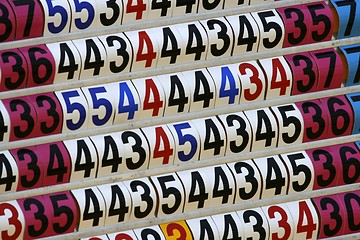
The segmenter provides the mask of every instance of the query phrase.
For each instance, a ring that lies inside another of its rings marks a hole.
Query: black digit
[[[4,137],[5,133],[9,132],[8,131],[8,126],[5,125],[5,120],[3,115],[1,111],[0,112],[0,142],[4,141]]]
[[[79,139],[78,141],[77,139],[77,154],[75,163],[75,167],[74,171],[84,171],[84,178],[90,177],[91,173],[95,166],[95,163],[91,160],[92,157],[88,146],[83,139]],[[86,158],[85,159],[85,163],[82,163],[82,157]]]
[[[83,219],[84,221],[93,219],[92,225],[93,227],[98,226],[99,226],[99,221],[103,216],[103,210],[100,209],[100,204],[98,199],[95,194],[91,188],[87,188],[89,189],[85,189],[85,206],[83,214]],[[93,210],[93,212],[90,212],[90,210]],[[91,204],[92,202],[92,207],[90,206]]]
[[[255,133],[256,139],[254,140],[258,141],[265,140],[265,147],[271,146],[272,140],[272,139],[276,137],[276,134],[274,130],[270,120],[264,110],[258,110],[257,113],[257,126],[256,135]],[[265,126],[265,132],[262,132],[263,126]]]
[[[329,224],[326,224],[323,226],[324,230],[324,234],[329,237],[332,236],[334,236],[340,229],[342,225],[343,221],[341,215],[339,214],[340,210],[340,208],[338,204],[334,199],[326,197],[325,197],[320,200],[320,205],[322,210],[326,210],[328,209],[328,205],[332,205],[331,206],[333,210],[330,214],[330,218],[334,220],[335,220],[336,224],[334,228],[332,229],[331,229]]]
[[[85,40],[86,46],[86,56],[84,64],[84,68],[85,70],[90,69],[94,69],[93,76],[95,76],[99,75],[101,69],[104,65],[104,61],[102,58],[99,48],[96,44],[93,39],[87,39]],[[94,55],[94,59],[92,62],[92,52]]]
[[[4,79],[5,85],[7,89],[12,90],[17,88],[20,87],[25,80],[26,78],[26,72],[22,65],[23,65],[24,61],[20,55],[14,52],[8,51],[1,53],[1,56],[2,60],[5,64],[10,62],[10,58],[12,58],[15,60],[15,64],[11,66],[13,67],[12,68],[13,74],[12,72],[11,77],[7,77]],[[16,81],[14,82],[11,81],[15,74],[14,73],[16,73],[18,77]]]
[[[220,4],[221,0],[213,0],[213,2],[211,2],[208,0],[202,0],[202,3],[205,10],[210,10],[214,9]]]
[[[334,3],[339,7],[346,6],[350,6],[350,10],[348,15],[349,19],[345,29],[344,36],[349,36],[351,33],[353,27],[356,14],[356,5],[357,5],[356,1],[350,0],[341,0],[343,1],[338,1]]]
[[[26,23],[24,30],[23,37],[28,37],[30,34],[31,28],[33,23],[33,19],[35,15],[34,13],[35,11],[35,1],[33,0],[13,0],[14,5],[17,6],[21,6],[28,5],[28,10],[27,14]]]
[[[302,104],[302,108],[305,114],[310,113],[310,109],[316,110],[314,115],[312,115],[312,120],[313,122],[318,124],[318,130],[314,132],[314,128],[313,127],[309,127],[305,129],[306,134],[309,139],[314,140],[322,135],[325,129],[325,125],[326,125],[325,121],[323,117],[323,113],[321,107],[316,104],[312,102],[305,102]]]
[[[139,191],[139,187],[141,188],[143,192],[141,195],[141,201],[144,202],[145,202],[146,206],[144,211],[143,211],[140,209],[144,207],[144,203],[141,204],[141,206],[135,206],[134,211],[134,216],[139,219],[147,217],[155,205],[154,206],[154,201],[150,195],[151,191],[148,185],[145,183],[139,180],[135,180],[130,183],[131,190],[134,192],[138,192]]]
[[[352,204],[352,200],[355,201],[360,207],[360,196],[355,193],[349,192],[350,193],[346,193],[344,197],[344,202],[346,207],[348,220],[348,226],[351,231],[355,232],[359,232],[360,228],[360,223],[355,224],[355,220],[359,218],[356,216],[355,216],[357,212],[355,212]]]
[[[254,32],[253,26],[250,22],[245,15],[240,15],[239,18],[239,35],[237,41],[237,45],[247,45],[247,47],[246,51],[249,52],[253,50],[254,45],[257,41],[257,37]],[[254,50],[257,51],[257,49]],[[246,32],[245,30],[246,28]]]
[[[36,55],[48,54],[48,52],[42,48],[38,47],[32,47],[28,49],[29,60],[30,58],[33,79],[36,84],[42,84],[49,80],[52,75],[54,70],[52,64],[49,59],[48,59],[44,57],[37,57]],[[40,76],[40,72],[41,74],[42,72],[46,72],[44,76]],[[44,68],[47,70],[43,71],[40,71],[40,68]]]
[[[118,222],[123,222],[125,219],[125,214],[129,212],[129,207],[126,202],[124,194],[119,186],[119,185],[115,185],[117,184],[111,186],[111,202],[109,208],[109,217],[114,216],[118,216]],[[118,202],[118,206],[116,209],[117,203]]]
[[[241,235],[238,230],[237,224],[231,214],[227,214],[225,215],[224,216],[224,231],[223,238],[221,239],[234,240],[241,240]],[[232,235],[232,238],[229,237],[229,235]]]
[[[277,195],[281,194],[282,190],[282,189],[285,185],[286,184],[285,177],[283,177],[283,173],[282,173],[280,168],[276,160],[272,157],[268,157],[267,160],[267,164],[266,183],[266,189],[275,189],[275,195]]]
[[[28,103],[20,99],[15,99],[10,101],[10,110],[13,112],[18,111],[18,106],[22,106],[23,111],[20,115],[22,121],[25,121],[27,124],[26,129],[22,132],[21,127],[25,125],[23,124],[17,126],[14,126],[14,135],[18,138],[24,138],[30,135],[34,129],[35,123],[35,121],[31,115],[31,109]]]
[[[182,6],[186,6],[186,10],[185,13],[191,13],[192,11],[192,7],[195,3],[196,5],[196,0],[176,0],[176,7]]]
[[[4,153],[0,153],[0,185],[6,185],[5,187],[5,191],[10,191],[12,188],[13,183],[17,182],[16,181],[16,176],[15,176],[12,168],[10,163],[8,159],[5,155]],[[6,177],[4,177],[4,173],[6,173]]]
[[[117,144],[113,138],[109,135],[108,135],[104,137],[104,154],[102,158],[102,167],[112,166],[111,173],[114,173],[118,171],[119,166],[122,162],[122,157],[120,156]],[[111,154],[112,158],[110,160],[109,154],[111,150]]]
[[[113,13],[113,15],[109,18],[107,18],[106,13],[101,13],[100,16],[100,20],[103,26],[109,26],[115,23],[119,17],[120,15],[120,8],[118,4],[117,5],[116,0],[108,0],[106,3],[107,8],[108,8],[112,9]]]
[[[251,184],[251,190],[247,192],[247,190],[246,192],[247,187],[243,187],[239,186],[239,195],[242,200],[247,200],[253,198],[257,191],[258,191],[259,185],[258,179],[255,176],[255,171],[252,166],[245,162],[237,162],[234,166],[236,173],[239,174],[243,173],[243,169],[247,169],[245,170],[249,173],[245,176],[245,180],[246,182]]]
[[[216,125],[211,118],[207,118],[209,119],[205,119],[205,131],[206,133],[204,141],[204,150],[214,149],[214,156],[219,155],[221,151],[221,149],[224,145],[225,141],[222,138],[220,134],[219,130]],[[212,138],[213,140],[214,141],[210,142]],[[211,137],[212,135],[213,137],[213,138]]]
[[[314,31],[312,32],[312,36],[313,40],[317,41],[321,41],[325,39],[330,32],[332,24],[331,20],[330,19],[327,15],[323,14],[321,14],[317,15],[316,11],[319,10],[326,8],[320,3],[316,4],[308,5],[307,7],[312,17],[312,21],[313,25],[318,25],[322,22],[324,25],[324,26],[320,28],[324,30],[323,33],[319,34],[318,32]]]
[[[326,159],[326,160],[323,164],[323,169],[328,171],[328,172],[329,177],[326,179],[325,180],[323,175],[318,175],[317,178],[318,185],[322,187],[325,187],[329,185],[335,180],[336,174],[336,169],[334,165],[333,164],[333,159],[332,155],[328,152],[324,150],[320,149],[315,149],[317,150],[313,151],[313,159],[316,161],[321,161],[320,156],[324,156]]]
[[[68,168],[65,166],[65,162],[64,157],[62,153],[57,144],[50,144],[49,146],[50,150],[49,151],[50,155],[49,160],[49,164],[47,170],[47,176],[57,176],[57,183],[62,183],[64,180],[64,175],[68,172]],[[57,161],[57,164],[55,164],[55,161]],[[54,166],[58,165],[57,166],[57,167]]]
[[[304,159],[306,157],[302,154],[304,153],[295,153],[287,155],[293,170],[292,176],[297,176],[301,173],[305,174],[304,179],[305,179],[303,183],[300,186],[299,182],[292,182],[293,188],[296,192],[300,192],[305,190],[309,185],[311,181],[312,177],[311,171],[307,165],[301,164],[298,165],[296,162],[298,160]]]
[[[59,194],[50,196],[50,200],[53,206],[54,211],[54,215],[55,217],[59,217],[61,216],[62,221],[64,218],[63,213],[66,217],[66,221],[64,225],[62,226],[58,223],[54,223],[53,226],[54,231],[59,234],[64,233],[70,228],[75,219],[74,214],[71,208],[67,206],[58,206],[58,202],[60,201],[67,200],[69,199],[67,195],[63,193],[64,194]]]
[[[299,138],[302,128],[302,127],[301,123],[299,119],[293,116],[287,116],[287,112],[295,111],[296,110],[293,105],[283,105],[285,106],[281,106],[277,107],[280,113],[283,120],[283,127],[287,127],[292,124],[293,126],[294,124],[294,132],[293,136],[289,136],[289,134],[287,133],[282,133],[282,137],[285,143],[290,144],[294,142]]]
[[[346,105],[341,99],[335,97],[331,97],[327,100],[327,104],[330,114],[330,118],[331,128],[333,133],[338,136],[342,135],[346,132],[349,127],[352,128],[350,124],[350,117],[349,113],[345,110],[340,108],[340,109],[335,110],[335,105],[343,106],[347,106]],[[340,118],[344,119],[343,120],[343,124],[339,129],[338,124]]]
[[[229,202],[230,199],[229,199],[233,192],[233,190],[230,185],[229,181],[226,174],[222,168],[223,167],[217,166],[214,168],[215,177],[214,181],[213,198],[222,197],[222,204],[230,203]]]
[[[357,182],[360,177],[360,159],[353,157],[348,157],[348,153],[356,156],[359,157],[359,152],[355,150],[355,149],[348,146],[342,146],[339,151],[341,160],[342,162],[343,171],[342,173],[343,179],[346,184],[351,184]],[[350,176],[351,170],[355,171],[354,172],[352,176]]]
[[[171,7],[171,0],[161,0],[161,2],[158,2],[158,0],[152,0],[151,5],[151,9],[161,9],[161,16],[166,16],[167,14],[168,9]]]
[[[149,236],[153,237],[150,239],[155,240],[162,240],[163,238],[162,239],[158,232],[153,229],[149,228],[148,228],[141,230],[141,239],[144,240],[149,240]]]
[[[221,21],[216,19],[212,19],[207,21],[207,24],[210,30],[214,30],[216,25],[220,26],[221,30],[217,33],[218,39],[221,39],[223,42],[223,47],[219,49],[217,48],[217,44],[211,44],[210,47],[211,52],[213,56],[220,56],[222,55],[229,49],[231,40],[229,35],[227,33],[227,26]]]
[[[0,20],[0,24],[5,26],[5,32],[2,34],[0,34],[0,42],[2,42],[8,39],[13,30],[13,28],[11,20],[9,18],[9,11],[6,7],[6,6],[1,3],[0,4],[0,13],[1,11]],[[10,39],[13,40],[15,39]]]
[[[63,73],[67,72],[68,73],[67,80],[72,79],[74,78],[74,74],[78,69],[79,65],[75,62],[75,58],[73,53],[67,44],[68,43],[60,43],[60,60],[58,68],[58,73]],[[69,65],[65,66],[65,64],[67,61]]]
[[[172,64],[176,63],[177,56],[180,55],[181,51],[182,50],[178,47],[178,43],[176,38],[170,27],[164,27],[163,29],[162,27],[163,35],[163,45],[161,51],[161,57],[170,57],[170,64]],[[169,49],[167,48],[169,44],[169,39],[171,44],[171,49]]]
[[[234,122],[237,121],[240,126],[236,131],[237,136],[241,136],[242,140],[241,144],[239,145],[240,146],[236,145],[237,140],[230,141],[230,149],[233,153],[237,153],[241,152],[245,149],[249,142],[249,134],[246,130],[246,124],[245,120],[241,117],[237,115],[229,115],[226,117],[226,121],[227,125],[231,127],[234,126]]]
[[[189,102],[189,98],[186,95],[184,87],[181,81],[177,75],[171,75],[170,78],[170,82],[171,84],[170,89],[170,93],[168,101],[168,105],[171,106],[178,106],[178,113],[183,112],[184,110],[185,105]],[[176,96],[176,95],[178,95],[177,99]]]
[[[287,19],[291,19],[292,17],[292,13],[295,13],[297,17],[297,20],[295,21],[294,22],[295,27],[299,29],[300,29],[300,33],[298,37],[293,36],[296,34],[292,33],[289,33],[288,36],[288,42],[293,45],[296,45],[302,42],[305,38],[307,30],[306,24],[304,23],[305,17],[303,13],[300,9],[296,8],[290,8],[292,7],[285,9],[284,14],[285,12],[285,16]]]
[[[258,15],[261,21],[265,32],[270,32],[271,29],[275,30],[275,39],[271,42],[269,38],[264,38],[263,41],[264,47],[268,49],[274,48],[280,41],[282,37],[283,33],[283,31],[280,25],[276,22],[267,22],[266,18],[276,16],[273,11],[267,11],[263,12],[259,12]]]
[[[260,214],[257,212],[253,210],[246,210],[243,214],[243,218],[245,223],[249,223],[251,222],[251,218],[255,218],[256,222],[256,224],[252,226],[255,233],[256,231],[259,235],[259,240],[265,240],[266,238],[266,231],[263,226],[264,222]]]
[[[213,230],[210,225],[207,219],[201,219],[200,222],[200,238],[198,239],[204,239],[215,240],[215,238]]]
[[[132,147],[132,149],[134,153],[138,153],[139,159],[137,162],[132,161],[135,160],[131,157],[125,159],[126,163],[128,169],[133,170],[140,168],[144,163],[146,159],[146,152],[144,148],[142,146],[142,139],[134,132],[130,131],[126,131],[122,133],[121,137],[122,141],[124,144],[128,144],[129,142],[129,138],[131,138],[135,140],[135,144]]]
[[[37,208],[37,212],[34,213],[34,218],[39,221],[40,221],[41,224],[31,225],[28,226],[28,232],[31,237],[38,237],[45,233],[49,223],[49,221],[46,215],[45,214],[45,209],[42,203],[38,200],[34,198],[28,198],[24,200],[23,204],[26,211],[29,211],[33,209],[31,206],[33,205]],[[38,228],[40,229],[35,229]]]
[[[188,27],[188,33],[189,37],[186,48],[186,54],[195,54],[195,56],[194,60],[200,60],[201,58],[202,53],[205,52],[206,48],[206,46],[204,45],[202,36],[199,30],[195,24],[189,24]],[[196,42],[195,46],[194,44],[194,37],[196,41]]]
[[[203,108],[206,108],[210,106],[210,102],[212,98],[213,100],[214,94],[215,93],[211,92],[209,83],[206,77],[203,72],[199,70],[195,72],[195,87],[194,91],[193,100],[194,102],[203,101]],[[199,93],[201,92],[201,89],[203,89],[203,93]]]
[[[319,59],[329,58],[330,64],[326,69],[328,69],[328,72],[325,83],[324,88],[329,88],[331,83],[333,79],[334,74],[336,67],[336,61],[337,57],[336,53],[332,50],[331,51],[319,53],[316,53],[315,56],[318,60]]]
[[[129,63],[130,59],[129,53],[126,51],[127,45],[126,41],[122,38],[118,36],[113,35],[106,38],[106,43],[107,41],[108,46],[112,47],[114,46],[114,42],[116,41],[120,44],[120,48],[118,49],[117,50],[117,56],[121,56],[123,60],[122,64],[120,66],[116,66],[116,62],[115,61],[111,61],[110,64],[110,71],[113,73],[117,73],[121,72],[126,68]]]
[[[354,65],[357,67],[357,68],[353,81],[354,84],[358,84],[360,82],[360,54],[358,58],[359,59],[358,62],[359,64]],[[347,54],[359,53],[360,51],[360,46],[356,46],[352,47],[348,47],[343,49],[345,50]]]
[[[175,187],[168,187],[167,188],[166,183],[177,181],[176,180],[173,175],[167,175],[165,176],[157,177],[157,179],[160,185],[162,192],[162,198],[167,198],[172,195],[174,196],[174,203],[172,207],[169,206],[169,204],[163,204],[161,205],[162,211],[166,214],[172,214],[177,211],[180,206],[182,197],[181,192]]]
[[[313,64],[311,60],[307,57],[303,55],[297,55],[293,57],[293,61],[295,66],[300,66],[302,60],[306,65],[303,69],[303,74],[307,76],[308,76],[309,79],[307,84],[304,85],[304,79],[300,79],[302,80],[296,82],[298,90],[303,93],[304,93],[310,90],[314,85],[316,81],[316,77],[315,73],[313,69]]]
[[[32,150],[24,148],[17,151],[17,154],[19,161],[24,161],[26,156],[30,157],[30,162],[27,163],[27,169],[32,172],[32,174],[28,174],[20,177],[21,185],[26,188],[31,188],[38,183],[39,180],[41,175],[41,171],[39,166],[38,165],[38,157]],[[33,175],[32,179],[28,179],[29,175]]]
[[[198,202],[197,208],[203,208],[204,206],[205,201],[208,199],[209,195],[206,191],[205,185],[204,181],[202,177],[198,171],[193,171],[195,172],[191,172],[191,187],[189,195],[188,200],[189,203],[194,202]]]
[[[41,95],[36,97],[36,102],[39,108],[44,107],[44,102],[47,102],[50,106],[47,110],[47,115],[53,119],[52,124],[49,128],[47,125],[47,122],[40,122],[40,128],[42,133],[49,134],[56,130],[58,126],[60,123],[60,117],[58,112],[57,111],[57,106],[55,100],[50,97],[45,95]]]

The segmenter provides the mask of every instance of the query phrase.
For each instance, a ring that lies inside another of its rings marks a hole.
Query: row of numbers
[[[61,34],[106,26],[112,26],[129,23],[142,20],[148,20],[174,16],[180,16],[187,13],[195,13],[205,11],[226,8],[243,5],[250,5],[249,0],[226,3],[222,0],[211,1],[207,0],[196,0],[192,1],[174,0],[108,0],[104,1],[96,0],[34,0],[23,2],[24,1],[7,0],[1,2],[0,6],[1,20],[0,42],[5,41],[17,40],[56,34]]]
[[[218,0],[211,2],[204,0],[185,1],[179,0],[123,0],[109,0],[105,1],[93,0],[32,0],[28,2],[10,0],[0,3],[2,24],[1,29],[0,41],[9,41],[57,34],[61,34],[106,26],[114,26],[139,21],[157,19],[165,17],[178,16],[188,13],[193,13],[232,7],[249,4],[249,1],[242,1],[227,3],[222,0]],[[286,35],[285,46],[330,40],[333,30],[333,15],[329,6],[323,2],[299,5],[277,9],[281,16],[280,21],[282,26],[286,25],[289,29]],[[347,23],[345,35],[351,35],[354,23],[356,24],[356,4],[343,3],[337,0],[334,4],[341,22]],[[269,29],[271,36],[278,35],[277,23],[271,21],[275,12],[261,12],[258,19],[264,26],[263,30]],[[246,28],[250,24],[254,26],[253,22],[248,22],[244,14],[240,23]],[[340,33],[344,30],[340,28]]]
[[[178,179],[177,175],[156,176],[150,179],[142,179],[127,181],[121,183],[57,193],[0,203],[0,218],[2,223],[1,236],[7,239],[25,239],[43,237],[77,231],[82,231],[90,228],[107,226],[126,221],[131,221],[147,217],[154,217],[156,209],[152,198],[157,198],[154,186],[160,184],[161,187],[171,199],[159,206],[159,211],[163,206],[168,212],[178,213],[171,210],[182,203],[180,192],[177,187],[181,187],[174,176]],[[267,206],[235,212],[227,213],[163,224],[157,226],[100,236],[86,239],[135,239],[148,239],[151,235],[152,239],[175,239],[175,233],[186,239],[203,239],[207,237],[214,239],[228,239],[232,237],[238,238],[243,237],[265,239],[315,239],[355,233],[359,231],[359,221],[360,201],[359,191],[355,191],[310,199]],[[140,202],[146,202],[146,208],[144,204],[139,206]],[[130,197],[129,192],[135,195]]]
[[[136,171],[168,165],[179,164],[212,158],[218,156],[225,156],[290,144],[302,142],[303,123],[297,118],[301,113],[293,114],[292,108],[297,105],[292,104],[268,109],[261,109],[257,111],[243,112],[202,119],[192,120],[188,122],[176,123],[95,136],[10,150],[2,152],[0,156],[0,192],[17,191],[105,176],[132,171]],[[314,182],[314,189],[323,188],[353,183],[358,181],[360,173],[359,150],[354,144],[346,144],[326,148],[307,150],[306,153],[298,154],[297,158],[303,158],[305,163],[301,168],[296,166],[296,157],[292,157],[293,163],[280,166],[275,163],[281,162],[280,158],[268,158],[268,164],[262,164],[266,169],[276,165],[276,176],[281,177],[286,190],[285,179],[293,178],[307,166],[307,170],[301,175],[308,184],[304,189]],[[285,130],[277,131],[278,126],[272,127],[277,122],[284,125]],[[285,177],[280,172],[286,173],[285,169],[293,173],[292,176]],[[280,113],[278,119],[271,115],[271,111]],[[260,166],[247,171],[255,174]],[[262,185],[260,180],[257,186]]]
[[[217,88],[217,97],[223,99],[223,104],[236,104],[250,101],[267,99],[329,89],[339,88],[345,79],[344,68],[349,70],[347,85],[358,84],[360,78],[358,73],[358,45],[353,45],[340,48],[344,54],[340,54],[334,49],[327,49],[300,53],[228,65],[214,67],[166,75],[155,76],[162,84],[154,83],[159,91],[168,91],[168,84],[173,85],[174,77],[180,81],[183,89],[192,87],[193,82],[202,81],[211,88]],[[106,76],[124,71],[130,71],[131,67],[146,67],[148,61],[143,58],[144,62],[138,62],[133,58],[130,43],[124,34],[119,34],[69,42],[57,43],[10,50],[0,51],[0,91],[5,91],[27,87],[31,87],[90,78],[97,76]],[[189,82],[187,78],[195,79]],[[136,82],[141,82],[141,80],[133,80]],[[163,60],[159,59],[158,64]]]
[[[172,25],[167,27],[150,29],[89,38],[43,45],[34,46],[18,49],[4,50],[0,52],[1,83],[0,91],[41,85],[113,74],[155,67],[162,67],[174,64],[184,63],[224,56],[238,55],[248,52],[282,47],[284,26],[276,10],[270,10],[266,12],[251,13],[245,15],[225,17],[196,22]],[[321,60],[325,60],[333,56],[323,54]]]
[[[81,240],[114,240],[121,239],[134,240],[141,239],[145,240],[152,239],[160,240],[191,239],[260,239],[321,239],[330,237],[355,233],[359,231],[359,219],[358,214],[360,210],[360,191],[346,193],[292,202],[227,213],[169,223],[143,228],[88,238],[84,238]]]
[[[5,50],[0,52],[1,72],[5,72],[1,78],[8,90],[24,87],[23,82],[36,74],[39,79],[34,79],[35,84],[30,81],[26,86],[30,87],[38,84],[48,84],[61,81],[82,79],[122,72],[137,70],[152,67],[161,67],[169,65],[213,58],[223,56],[238,55],[246,52],[272,48],[278,48],[282,46],[281,42],[283,29],[277,22],[282,20],[272,20],[275,16],[275,11],[269,11],[269,14],[262,15],[254,13],[257,17],[265,16],[259,20],[272,26],[266,28],[267,32],[257,29],[255,19],[252,15],[236,16],[206,20],[198,22],[180,24],[159,28],[129,32],[90,38],[30,47],[22,49]],[[272,30],[276,29],[276,37],[272,36]],[[52,74],[45,77],[45,73]],[[276,40],[271,41],[272,37]],[[244,20],[247,24],[242,23]]]
[[[85,88],[46,93],[4,100],[0,101],[0,141],[6,142],[80,130],[116,124],[131,120],[140,120],[177,114],[181,112],[191,112],[217,106],[214,97],[214,85],[210,86],[205,78],[196,78],[194,89],[192,93],[184,90],[182,83],[178,78],[165,78],[170,81],[168,95],[161,91],[160,84],[155,84],[154,79],[146,79],[135,81],[124,81],[119,83]],[[252,141],[249,137],[247,145],[252,143],[252,150],[268,147],[282,146],[286,144],[305,142],[346,135],[359,132],[359,114],[356,110],[360,102],[359,93],[348,95],[317,99],[269,108],[245,111],[246,118],[242,113],[238,113],[242,121],[236,119],[228,120],[229,116],[225,117],[219,116],[222,122],[218,128],[225,132],[239,125],[250,136],[255,135]],[[193,130],[203,132],[205,127],[200,125]],[[205,71],[196,71],[195,76],[204,76]],[[220,106],[225,106],[224,102],[218,101]],[[195,128],[189,126],[185,128]]]
[[[320,239],[359,232],[359,219],[358,214],[360,210],[360,191],[352,192],[304,200],[273,205],[227,213],[169,223],[121,232],[88,238],[84,238],[81,240],[112,240],[121,239],[134,240],[141,239],[145,240],[152,239],[161,240],[190,239],[214,239],[218,240],[223,239]]]

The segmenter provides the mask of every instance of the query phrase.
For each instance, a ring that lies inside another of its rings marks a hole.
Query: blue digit
[[[186,123],[176,124],[174,124],[174,127],[177,133],[180,145],[184,145],[187,141],[188,142],[191,144],[191,149],[189,153],[187,154],[184,153],[184,151],[179,151],[178,154],[178,158],[182,161],[187,161],[191,159],[194,155],[195,154],[197,149],[197,145],[198,145],[195,137],[189,134],[187,134],[183,135],[182,130],[185,129],[191,128],[190,124],[187,121]]]
[[[97,87],[95,88],[90,88],[89,91],[90,94],[92,99],[94,109],[98,109],[102,106],[105,107],[106,111],[106,112],[105,116],[101,119],[99,119],[99,116],[92,116],[93,123],[97,126],[101,126],[107,123],[109,120],[112,114],[113,108],[112,110],[112,105],[110,101],[104,98],[102,98],[98,99],[97,96],[98,93],[105,93],[107,92],[105,88],[106,87]]]
[[[128,113],[128,120],[133,119],[136,111],[138,111],[138,104],[136,104],[133,93],[126,82],[120,82],[119,84],[120,96],[118,108],[118,112],[119,114],[124,113]],[[125,101],[126,97],[128,101],[128,105],[125,105]]]
[[[239,94],[239,90],[236,86],[235,78],[234,77],[230,70],[227,66],[225,66],[221,68],[221,81],[220,94],[220,98],[228,97],[229,99],[228,103],[230,104],[234,104],[236,96]],[[228,82],[229,88],[230,89],[226,89],[227,85]]]
[[[360,93],[353,93],[351,94],[347,94],[346,96],[349,101],[351,104],[354,114],[354,122],[352,134],[359,134],[360,132]]]
[[[60,14],[61,16],[61,21],[59,25],[57,26],[55,26],[54,22],[48,23],[48,29],[51,33],[55,34],[59,33],[64,30],[65,27],[68,21],[68,14],[66,10],[66,9],[59,5],[55,6],[53,6],[52,0],[46,0],[48,7],[49,12],[49,16],[55,16],[56,14]]]
[[[360,44],[356,44],[354,45],[342,46],[340,48],[344,55],[345,55],[348,67],[348,77],[346,85],[349,86],[356,85],[360,84]]]
[[[85,1],[81,2],[79,1],[81,0],[74,0],[75,7],[75,11],[78,13],[79,13],[84,9],[86,9],[88,13],[88,17],[86,21],[84,22],[81,21],[81,18],[76,18],[75,20],[75,24],[78,29],[85,29],[89,27],[93,21],[94,20],[95,12],[94,8],[90,3]]]
[[[66,122],[68,129],[72,130],[76,130],[80,128],[84,123],[86,118],[86,110],[84,106],[77,102],[73,102],[73,103],[70,102],[70,98],[80,96],[80,95],[77,90],[71,90],[73,91],[66,92],[62,92],[62,93],[66,106],[68,115],[69,114],[73,113],[74,111],[78,111],[79,113],[79,119],[77,123],[75,123],[74,124],[73,119],[68,119]]]

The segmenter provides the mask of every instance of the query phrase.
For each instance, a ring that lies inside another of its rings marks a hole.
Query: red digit
[[[14,235],[9,235],[8,231],[2,231],[1,233],[1,237],[2,239],[13,240],[17,240],[20,235],[22,231],[22,224],[18,217],[19,217],[19,214],[16,208],[12,205],[8,203],[1,203],[0,206],[0,216],[4,216],[5,214],[5,210],[11,210],[9,211],[13,214],[12,215],[8,220],[9,225],[10,225],[14,226],[15,230],[13,234]]]
[[[153,44],[150,38],[146,32],[144,31],[140,31],[139,33],[138,31],[139,41],[139,48],[137,52],[136,59],[136,61],[146,61],[145,67],[151,67],[152,63],[153,60],[156,59],[156,53],[154,50]],[[144,53],[144,44],[146,45],[147,51],[148,52]]]
[[[145,82],[145,96],[143,109],[146,110],[153,109],[153,111],[152,116],[156,116],[159,115],[159,111],[163,106],[163,102],[160,98],[159,90],[158,89],[153,80],[154,79],[146,79]],[[152,102],[151,100],[151,95],[153,98]]]
[[[283,228],[284,230],[284,235],[281,239],[276,232],[272,234],[272,239],[275,240],[282,240],[289,239],[291,232],[291,227],[289,223],[288,222],[288,218],[287,214],[283,208],[276,206],[271,206],[270,208],[269,206],[268,213],[270,218],[275,218],[275,214],[276,212],[280,214],[281,215],[281,219],[278,222],[279,227]]]
[[[126,11],[127,13],[131,13],[135,12],[136,14],[136,20],[142,19],[143,15],[143,12],[146,11],[146,4],[142,1],[144,0],[137,0],[137,4],[133,5],[133,0],[128,0],[126,7]]]
[[[287,94],[286,93],[287,88],[290,87],[291,83],[289,79],[287,79],[287,75],[283,65],[282,64],[279,59],[280,58],[273,58],[272,61],[272,70],[271,87],[269,88],[274,89],[280,89],[280,96],[283,95]],[[281,78],[280,81],[277,81],[277,78],[279,72]]]
[[[174,223],[169,223],[166,228],[167,234],[169,236],[175,236],[174,231],[178,231],[180,235],[177,239],[178,240],[185,240],[187,239],[187,235],[186,231],[180,224]]]
[[[254,93],[253,92],[252,94],[250,89],[245,89],[244,92],[245,99],[249,101],[252,101],[259,97],[263,88],[261,79],[259,79],[259,73],[257,68],[251,64],[249,63],[241,63],[239,66],[239,68],[240,74],[244,75],[247,74],[247,70],[250,70],[253,74],[250,78],[250,82],[256,85],[256,89]]]
[[[117,234],[115,238],[115,240],[132,240],[134,239],[130,236],[126,234],[122,233],[121,234]]]
[[[170,156],[174,155],[173,154],[173,150],[170,146],[170,143],[167,135],[162,127],[156,127],[155,129],[156,137],[156,141],[154,150],[154,154],[153,156],[154,158],[158,158],[162,157],[163,159],[163,163],[164,165],[169,163]],[[163,144],[163,149],[161,150],[160,151],[161,141]]]
[[[313,234],[313,233],[317,228],[316,224],[313,219],[312,213],[307,204],[305,201],[301,201],[300,203],[299,201],[299,217],[297,225],[297,233],[301,233],[306,232],[306,239],[312,238]],[[306,219],[306,221],[305,222],[308,224],[304,224],[303,225],[305,217]]]

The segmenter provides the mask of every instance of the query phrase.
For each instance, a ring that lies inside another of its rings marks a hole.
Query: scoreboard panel
[[[0,239],[246,239],[308,239],[360,237],[360,142],[359,69],[360,63],[359,0],[330,0],[279,1],[263,0],[240,1],[126,0],[3,0],[0,6]]]

